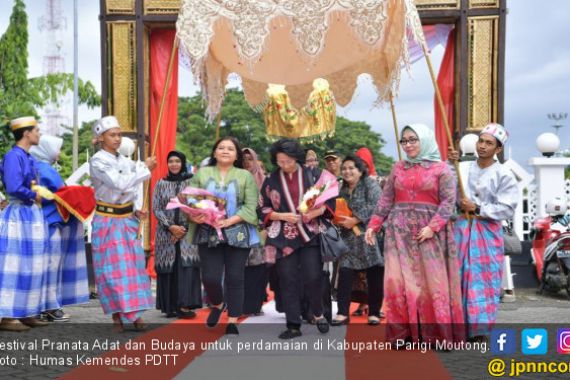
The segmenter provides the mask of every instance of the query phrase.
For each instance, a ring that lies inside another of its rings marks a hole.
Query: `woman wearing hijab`
[[[83,225],[75,216],[70,215],[66,223],[58,211],[54,200],[42,199],[42,210],[45,219],[49,226],[49,264],[46,278],[48,290],[45,299],[47,311],[42,314],[49,320],[56,322],[64,322],[69,320],[69,315],[63,312],[62,306],[89,302],[89,288],[87,278],[87,260],[85,254],[85,243]],[[40,185],[44,186],[54,193],[66,185],[54,166],[60,155],[63,138],[46,135],[40,137],[39,144],[30,148],[30,154],[36,158]]]
[[[263,257],[263,247],[259,246],[251,249],[248,259],[246,263],[244,278],[244,298],[243,315],[262,315],[261,308],[267,296],[266,289],[268,278],[267,269]],[[260,189],[265,179],[262,168],[259,166],[256,152],[250,148],[243,148],[243,153],[244,169],[248,170],[253,176],[257,185],[258,189]],[[260,237],[263,242],[265,235],[265,231],[261,231]]]
[[[58,211],[55,201],[42,199],[42,210],[45,220],[49,227],[49,264],[46,278],[47,284],[47,292],[45,299],[47,312],[42,313],[48,320],[58,322],[68,321],[70,317],[61,309],[65,305],[71,305],[89,302],[89,291],[88,286],[83,224],[75,216],[70,215],[66,223]],[[37,161],[37,168],[39,176],[39,184],[54,192],[66,185],[54,166],[59,157],[63,141],[60,137],[44,135],[40,137],[39,144],[30,148],[30,153]]]
[[[153,195],[153,212],[158,222],[155,240],[155,267],[157,274],[157,287],[156,308],[161,310],[167,317],[192,318],[196,314],[191,310],[202,307],[200,270],[197,249],[186,237],[188,229],[188,219],[180,213],[180,209],[166,210],[166,206],[171,198],[175,198],[185,187],[190,186],[190,179],[193,175],[187,172],[185,155],[177,151],[170,151],[167,157],[168,174],[156,184]]]
[[[305,166],[309,167],[314,169],[319,167],[319,164],[317,155],[315,151],[313,150],[307,150],[306,155],[305,162]]]
[[[384,303],[387,308],[387,340],[393,342],[399,339],[416,342],[420,339],[424,342],[433,342],[445,339],[450,342],[464,340],[464,333],[458,258],[451,227],[448,222],[453,212],[456,198],[456,180],[446,163],[441,162],[433,131],[423,124],[412,124],[403,129],[400,142],[407,157],[396,164],[388,178],[381,197],[367,229],[365,238],[368,244],[374,243],[376,234],[383,225],[385,229],[384,253],[385,257]]]

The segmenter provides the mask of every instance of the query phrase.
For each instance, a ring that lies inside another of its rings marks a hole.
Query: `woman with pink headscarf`
[[[261,307],[267,296],[266,289],[268,278],[267,270],[263,258],[263,246],[251,249],[245,268],[244,300],[243,311],[243,315],[262,315]],[[260,189],[265,179],[264,170],[260,166],[256,152],[250,148],[242,149],[243,154],[244,168],[252,174],[257,184]],[[260,234],[263,243],[265,235],[263,230]]]

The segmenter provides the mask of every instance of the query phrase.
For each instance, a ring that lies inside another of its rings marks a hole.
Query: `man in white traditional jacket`
[[[518,189],[516,180],[511,172],[501,164],[495,160],[494,156],[500,154],[508,137],[508,133],[503,126],[493,123],[486,126],[481,132],[476,146],[478,159],[469,163],[467,178],[462,178],[465,185],[465,198],[458,198],[462,213],[455,223],[455,237],[461,264],[463,305],[466,318],[468,337],[472,340],[484,340],[491,327],[495,323],[500,299],[504,252],[502,221],[512,217],[518,202]]]
[[[150,178],[150,171],[156,167],[156,157],[149,157],[144,162],[131,160],[118,152],[121,142],[121,129],[115,116],[107,116],[99,120],[93,127],[93,132],[101,148],[90,160],[90,175],[97,203],[96,210],[92,224],[92,242],[93,262],[99,298],[105,314],[112,314],[116,331],[122,331],[123,322],[132,322],[137,330],[145,328],[141,316],[143,311],[154,307],[150,285],[150,280],[145,269],[145,255],[141,244],[137,240],[140,218],[145,218],[149,213],[145,210],[137,210],[136,205],[141,203],[136,200],[140,184]]]

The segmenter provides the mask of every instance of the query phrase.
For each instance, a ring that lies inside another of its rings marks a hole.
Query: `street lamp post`
[[[568,113],[548,113],[547,115],[548,119],[553,121],[556,123],[552,126],[554,127],[556,131],[556,135],[559,136],[559,129],[563,127],[563,124],[560,122],[564,120],[568,117]]]
[[[78,7],[77,0],[74,0],[74,62],[73,101],[73,117],[72,162],[72,168],[74,172],[78,167],[79,145],[79,136],[78,113]]]

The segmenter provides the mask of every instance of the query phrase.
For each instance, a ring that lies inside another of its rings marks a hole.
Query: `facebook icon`
[[[490,341],[491,347],[491,353],[496,354],[503,355],[514,354],[516,350],[516,334],[515,330],[511,329],[494,329],[491,333],[491,337]]]

